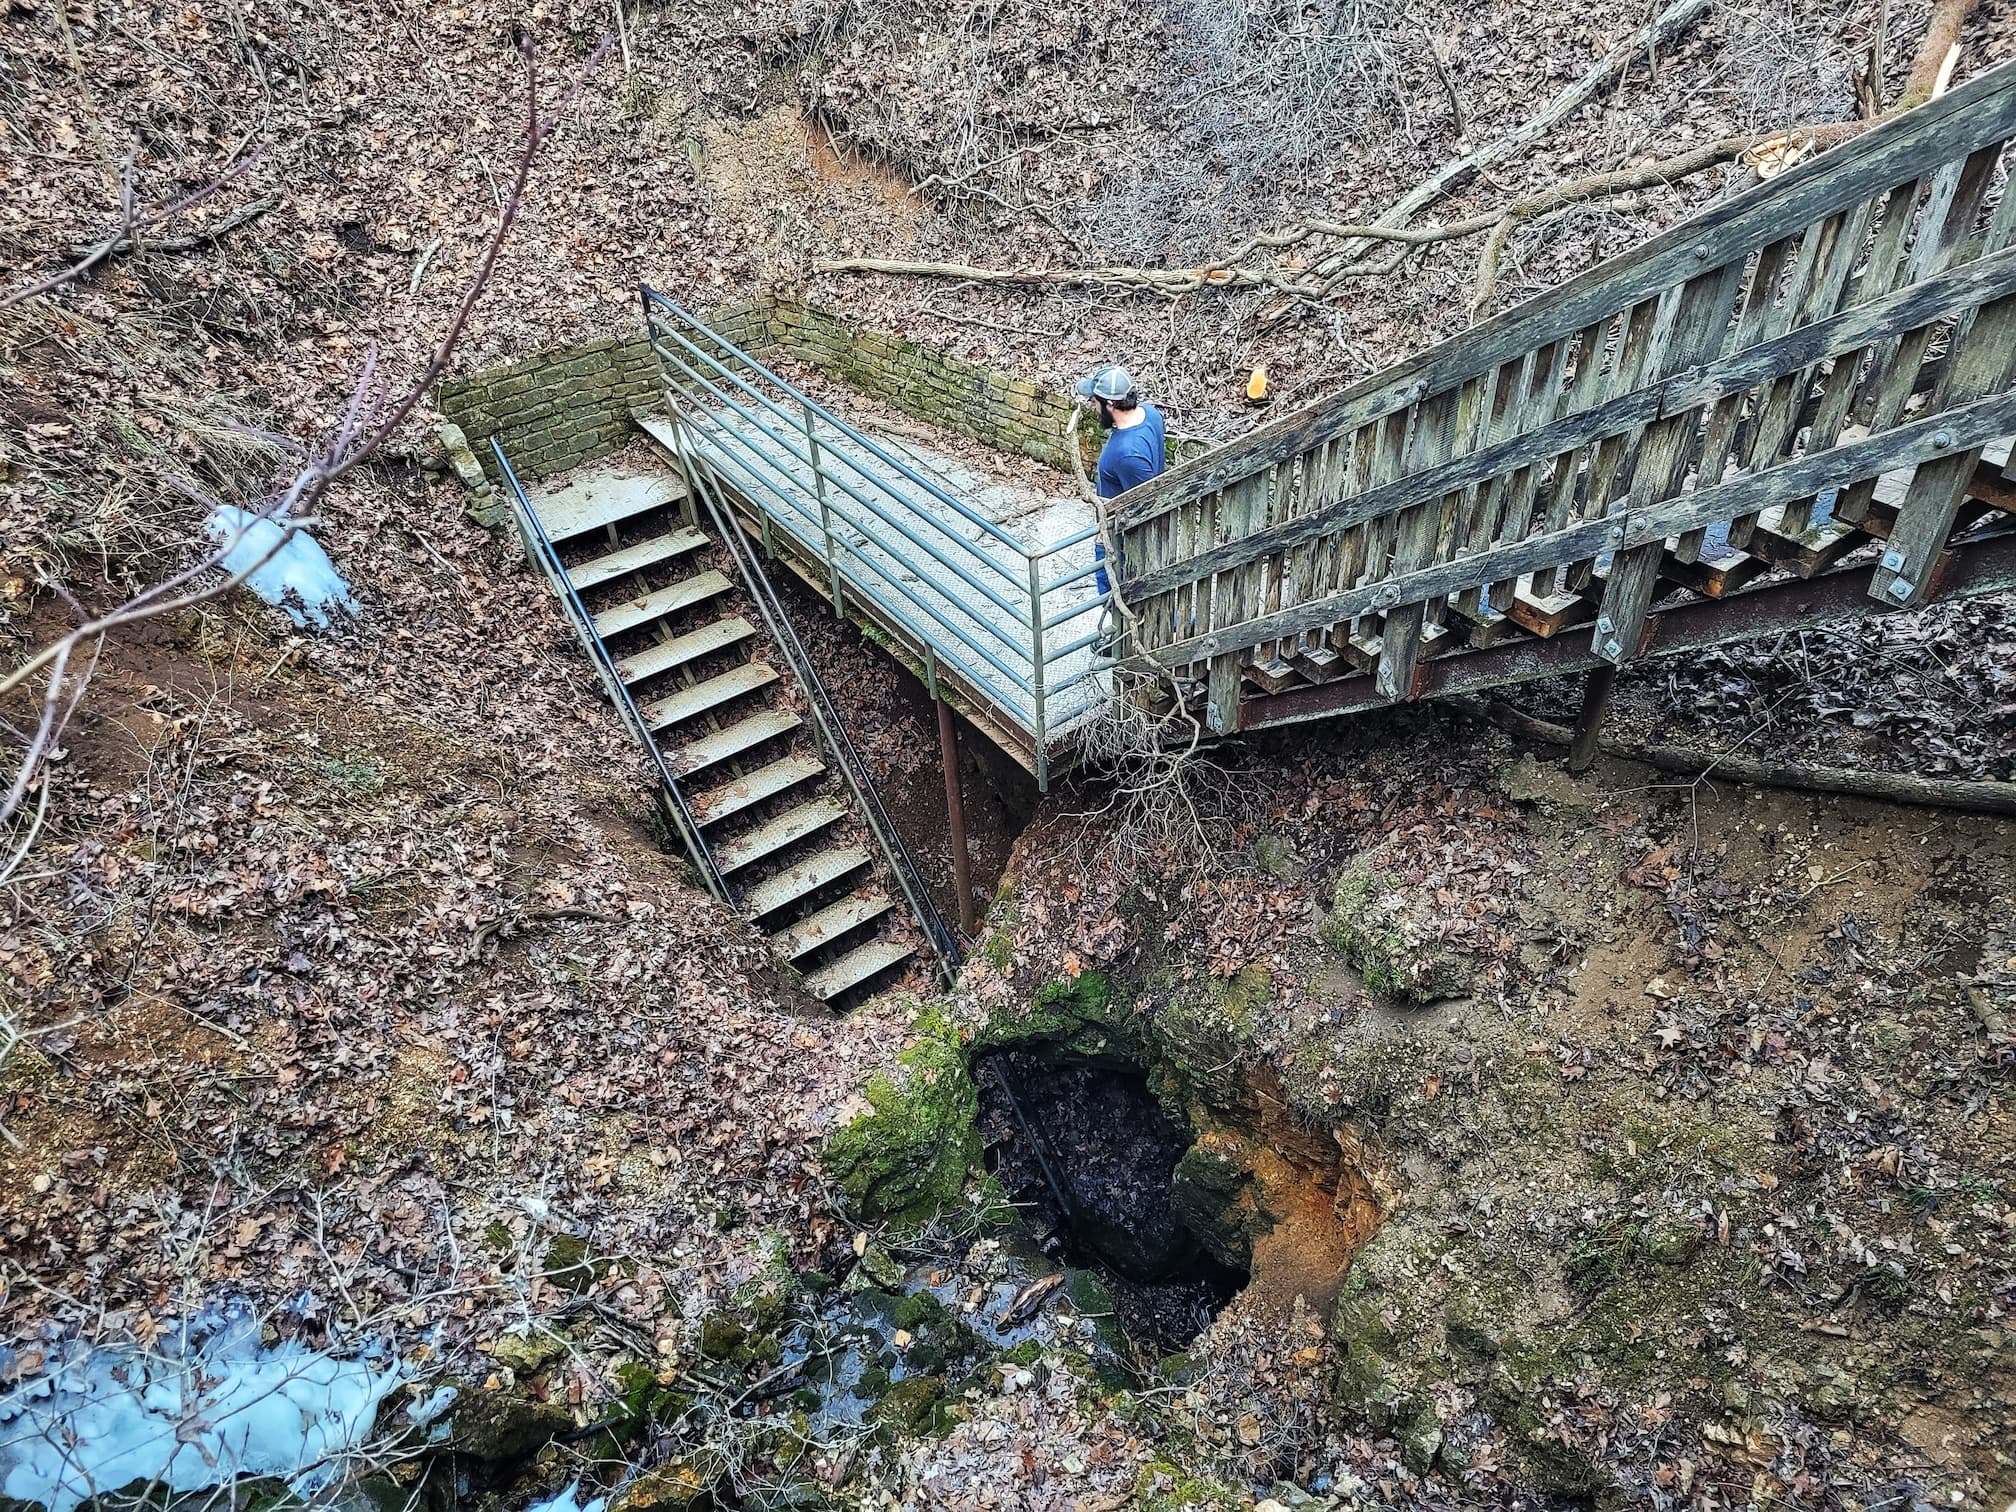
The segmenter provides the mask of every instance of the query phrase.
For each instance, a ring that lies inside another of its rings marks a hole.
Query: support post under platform
[[[1578,775],[1592,765],[1598,750],[1600,732],[1617,674],[1617,666],[1605,663],[1591,668],[1585,675],[1582,704],[1567,762],[1567,770]]]

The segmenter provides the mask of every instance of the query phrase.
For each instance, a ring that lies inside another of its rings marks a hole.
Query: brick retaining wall
[[[545,478],[616,451],[635,433],[630,414],[635,406],[655,404],[660,394],[656,363],[642,334],[628,338],[606,337],[443,381],[435,391],[435,407],[461,428],[486,473],[494,480],[498,470],[489,443],[493,437],[502,444],[516,472],[525,480]],[[738,345],[764,347],[770,340],[759,302],[753,299],[710,313],[708,323]]]
[[[730,342],[755,356],[783,352],[914,416],[1005,451],[1021,453],[1067,473],[1072,465],[1063,434],[1073,406],[1069,395],[904,337],[854,326],[836,314],[767,292],[706,314],[702,319]],[[642,335],[627,338],[607,337],[442,382],[436,390],[436,408],[461,428],[487,475],[497,477],[489,440],[500,440],[521,478],[546,478],[619,449],[633,433],[631,409],[658,402],[656,364]],[[1096,427],[1081,427],[1088,469],[1096,457]],[[1200,447],[1171,440],[1171,464]]]

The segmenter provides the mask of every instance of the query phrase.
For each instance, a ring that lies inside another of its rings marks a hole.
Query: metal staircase
[[[875,876],[874,842],[944,972],[956,967],[959,951],[925,892],[813,670],[733,519],[708,505],[705,483],[666,477],[645,488],[593,475],[533,499],[493,443],[527,553],[551,581],[609,694],[658,776],[660,805],[711,893],[755,922],[814,998],[837,1004],[882,983],[917,952],[917,933]]]

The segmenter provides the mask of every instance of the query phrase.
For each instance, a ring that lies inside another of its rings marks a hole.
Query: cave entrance
[[[1213,1257],[1183,1221],[1174,1199],[1172,1176],[1191,1141],[1154,1096],[1142,1071],[1124,1062],[1005,1051],[980,1061],[981,1116],[988,1168],[1023,1214],[1043,1252],[1061,1263],[1096,1270],[1107,1282],[1120,1326],[1137,1341],[1166,1351],[1185,1348],[1248,1281],[1248,1274]]]

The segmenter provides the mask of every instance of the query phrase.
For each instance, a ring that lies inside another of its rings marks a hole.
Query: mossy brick
[[[533,377],[526,374],[517,374],[501,379],[489,386],[489,394],[493,400],[507,398],[530,391],[535,383]]]

